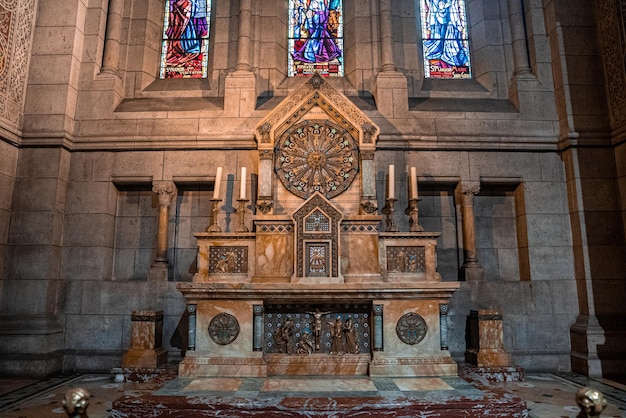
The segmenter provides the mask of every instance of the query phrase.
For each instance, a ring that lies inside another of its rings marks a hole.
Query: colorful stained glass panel
[[[311,75],[317,72],[324,76],[343,76],[343,7],[342,0],[289,0],[289,76],[304,76]]]
[[[420,0],[423,54],[425,74],[425,78],[448,79],[462,79],[471,77],[469,45],[465,0]]]
[[[211,6],[211,0],[166,0],[160,72],[160,78],[206,78],[209,47],[209,37]]]

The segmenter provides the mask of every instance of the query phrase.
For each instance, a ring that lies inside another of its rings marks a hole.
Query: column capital
[[[152,191],[158,195],[159,202],[159,206],[170,206],[177,195],[177,187],[173,181],[153,181]]]
[[[479,193],[480,191],[480,182],[478,181],[462,181],[460,182],[459,182],[457,187],[457,191],[462,194],[468,194],[475,195]]]
[[[473,205],[473,197],[480,192],[480,181],[462,181],[457,184],[456,192],[460,200],[463,205]]]

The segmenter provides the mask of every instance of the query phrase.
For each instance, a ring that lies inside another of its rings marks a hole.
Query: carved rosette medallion
[[[211,320],[208,328],[209,334],[212,340],[219,345],[227,345],[233,342],[238,336],[240,329],[239,323],[235,317],[227,313],[220,313]]]
[[[427,332],[427,326],[423,317],[414,313],[407,313],[398,320],[396,327],[397,334],[401,341],[406,344],[413,345],[420,343],[424,338]]]
[[[275,170],[282,183],[289,191],[305,200],[317,191],[329,199],[343,193],[352,183],[358,172],[359,165],[358,146],[355,140],[347,131],[331,121],[326,120],[303,121],[284,133],[278,142],[276,148]]]

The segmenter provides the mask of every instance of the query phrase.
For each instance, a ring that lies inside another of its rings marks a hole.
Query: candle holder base
[[[218,233],[222,232],[221,228],[217,225],[217,215],[219,208],[219,202],[221,202],[221,199],[217,199],[213,198],[212,200],[211,198],[212,205],[212,209],[211,224],[207,227],[206,231],[212,233]]]
[[[245,206],[247,201],[248,203],[248,199],[238,199],[239,204],[239,208],[237,210],[238,214],[239,212],[240,221],[239,225],[236,230],[237,233],[246,233],[250,230],[246,227],[245,222]]]
[[[382,209],[382,213],[386,215],[385,221],[386,225],[385,232],[399,232],[398,227],[394,223],[393,218],[395,202],[398,200],[396,199],[386,199],[386,206]]]
[[[418,220],[418,203],[419,199],[414,198],[409,200],[409,205],[404,212],[409,216],[409,222],[410,226],[409,231],[412,232],[422,232],[424,231],[423,227],[419,225]]]

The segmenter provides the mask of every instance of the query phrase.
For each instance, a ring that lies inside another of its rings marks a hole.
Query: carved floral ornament
[[[318,192],[327,198],[332,198],[344,192],[354,180],[358,172],[359,164],[359,153],[357,143],[348,131],[331,121],[327,120],[314,120],[300,122],[284,133],[277,143],[275,151],[275,169],[278,177],[285,187],[294,194],[305,199]]]
[[[420,343],[426,335],[428,330],[427,325],[423,317],[417,314],[411,312],[404,315],[399,319],[396,325],[396,332],[400,340],[406,344],[413,345]]]
[[[227,345],[233,342],[237,337],[239,335],[240,329],[239,323],[235,317],[227,313],[220,313],[211,320],[208,328],[209,334],[212,340],[219,345]]]

